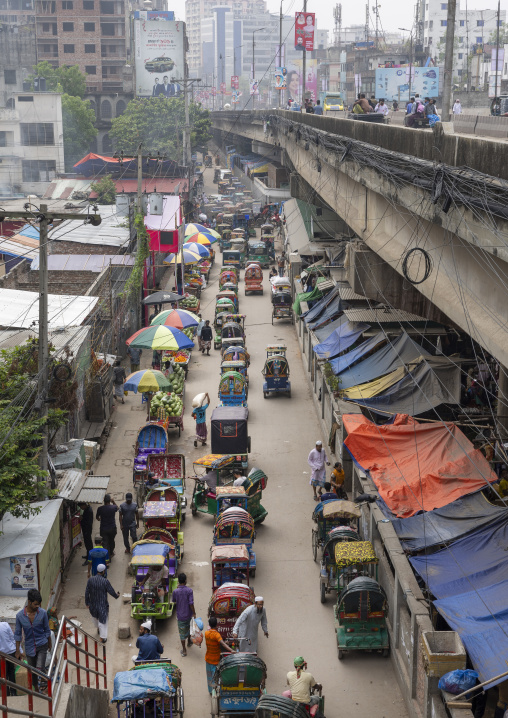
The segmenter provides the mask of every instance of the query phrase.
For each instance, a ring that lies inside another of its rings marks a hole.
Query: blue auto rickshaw
[[[229,371],[221,375],[218,394],[222,406],[241,406],[245,407],[247,404],[247,383],[244,376],[238,372],[234,371]]]
[[[272,355],[267,358],[262,373],[265,379],[263,386],[263,393],[265,400],[270,394],[285,393],[290,397],[291,395],[291,385],[289,379],[289,365],[285,356],[281,355]]]
[[[213,681],[211,714],[218,717],[220,716],[251,717],[261,696],[266,693],[265,684],[267,672],[265,663],[257,656],[251,653],[234,653],[222,657],[216,669]],[[247,645],[243,650],[249,650]]]

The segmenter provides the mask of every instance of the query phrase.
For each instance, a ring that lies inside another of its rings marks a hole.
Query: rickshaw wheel
[[[192,516],[196,516],[197,512],[197,507],[193,501],[191,504],[191,510]]]
[[[320,599],[322,604],[324,604],[326,601],[326,588],[323,582],[320,585]]]
[[[390,654],[390,649],[388,648],[382,650],[382,657],[384,658],[388,658]]]
[[[291,389],[289,389],[287,393],[288,397],[291,398]]]
[[[313,528],[312,531],[312,548],[314,561],[317,561],[317,547],[318,549],[317,543],[318,545],[317,537],[317,533]]]
[[[341,660],[344,658],[345,653],[342,649],[338,648],[338,659]]]
[[[219,709],[218,700],[216,696],[212,696],[211,699],[211,714],[212,718],[215,718],[219,716]]]
[[[133,604],[137,602],[136,599],[136,587],[134,586],[132,587],[131,596],[131,603]]]
[[[269,393],[267,392],[263,392],[263,395],[265,399],[267,399],[269,395]]]
[[[157,622],[155,618],[152,618],[151,621],[151,632],[154,636],[156,634]]]

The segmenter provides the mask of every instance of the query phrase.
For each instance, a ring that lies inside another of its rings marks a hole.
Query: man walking
[[[317,493],[318,486],[320,495],[324,486],[326,473],[325,464],[329,467],[330,463],[324,450],[321,441],[317,441],[314,449],[309,454],[308,459],[308,463],[312,470],[310,481],[310,484],[313,488],[315,501],[319,500]]]
[[[120,360],[117,360],[113,369],[114,396],[115,399],[120,400],[120,398],[123,405],[124,403],[124,383],[126,379],[126,375],[125,370],[121,365]]]
[[[266,610],[264,607],[264,599],[260,596],[256,596],[254,605],[245,609],[234,624],[232,634],[233,638],[248,639],[241,642],[240,651],[257,653],[258,649],[258,628],[260,623],[267,639],[269,635],[268,632]]]
[[[212,694],[212,684],[215,671],[221,657],[221,648],[226,651],[233,652],[230,646],[222,640],[221,634],[216,630],[217,624],[217,618],[213,616],[209,618],[209,628],[204,634],[206,649],[205,660],[207,684],[209,693]]]
[[[24,636],[26,659],[29,665],[45,673],[46,658],[51,634],[47,612],[41,608],[42,598],[40,592],[36,589],[29,589],[27,595],[27,602],[25,608],[19,611],[16,616],[16,623],[14,637],[16,645],[15,652],[16,658],[20,661],[22,656],[20,647],[23,634]],[[39,677],[33,673],[33,682],[34,690],[39,690]],[[46,686],[41,684],[40,691],[44,692]]]
[[[194,603],[193,590],[186,585],[187,579],[186,574],[182,572],[178,576],[178,587],[172,592],[172,602],[175,603],[178,629],[182,646],[181,655],[183,657],[187,656],[186,645],[186,640],[189,647],[193,645],[190,638],[190,627],[191,619],[196,617]]]
[[[452,108],[452,112],[454,115],[458,115],[462,114],[462,109],[461,104],[459,99],[457,98],[454,103],[454,104]]]
[[[206,445],[207,434],[206,415],[206,411],[210,403],[210,398],[207,392],[204,401],[200,406],[196,401],[196,407],[193,400],[193,411],[191,416],[196,420],[196,437],[194,441],[194,446],[198,447],[198,441],[201,441],[202,446]]]
[[[197,331],[196,333],[198,340],[198,349],[201,350],[202,348],[202,343],[201,334],[202,330],[205,325],[205,320],[203,319],[202,318],[201,314],[198,314],[200,321],[197,327]]]
[[[279,277],[283,277],[284,276],[285,266],[285,254],[283,251],[277,260]]]
[[[138,656],[133,656],[134,663],[153,660],[158,660],[161,656],[164,650],[164,648],[157,636],[151,634],[152,623],[150,619],[141,624],[139,631],[139,636],[136,642],[136,646],[139,650]]]
[[[320,103],[320,100],[318,100],[317,99],[316,104],[314,107],[314,114],[317,115],[323,115],[323,109]]]
[[[133,498],[132,493],[128,492],[125,496],[125,501],[120,505],[119,510],[120,527],[123,535],[125,549],[125,553],[130,554],[129,534],[134,544],[137,540],[137,533],[136,529],[139,528],[139,519],[137,503],[133,502]]]
[[[104,498],[104,505],[98,508],[96,514],[96,518],[100,523],[100,534],[103,538],[104,546],[109,552],[110,560],[114,556],[115,544],[115,539],[117,531],[116,520],[115,515],[119,508],[109,494],[106,494]]]
[[[0,651],[4,653],[11,658],[16,658],[16,645],[12,629],[8,622],[2,621],[0,624]],[[6,664],[6,679],[15,684],[15,664],[7,659]],[[16,695],[16,689],[7,686],[7,695]]]
[[[85,604],[88,608],[94,625],[98,630],[99,635],[103,644],[107,642],[109,607],[107,595],[109,593],[113,598],[118,599],[121,593],[115,591],[109,581],[105,576],[106,566],[100,563],[97,568],[97,575],[88,579],[85,592]]]
[[[206,320],[205,325],[202,329],[201,334],[201,350],[204,355],[205,349],[208,356],[210,353],[211,344],[213,337],[213,333],[210,324],[209,320]]]
[[[98,566],[102,564],[106,566],[105,576],[107,576],[107,567],[110,562],[109,552],[102,546],[103,540],[101,536],[95,536],[95,546],[90,551],[88,555],[88,573],[87,578],[89,578],[96,575]]]
[[[129,357],[130,361],[130,367],[131,373],[139,370],[140,366],[140,358],[142,354],[142,349],[135,347],[131,347],[130,345],[127,349],[127,353]]]
[[[82,557],[84,560],[83,566],[87,565],[89,552],[93,549],[94,544],[92,539],[93,519],[94,521],[93,510],[87,502],[82,502],[78,505],[82,511],[81,522],[81,528],[85,550],[85,556]]]

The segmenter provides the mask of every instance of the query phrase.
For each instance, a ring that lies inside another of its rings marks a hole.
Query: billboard
[[[411,83],[409,83],[409,66],[404,67],[392,68],[377,68],[376,73],[375,96],[387,100],[407,100],[411,96],[418,94],[423,97],[433,98],[438,97],[439,91],[439,68],[435,67],[411,67]]]
[[[138,19],[147,20],[170,21],[174,20],[174,11],[154,11],[138,10],[134,12],[134,18]]]
[[[303,60],[297,60],[292,63],[289,63],[286,68],[286,86],[288,90],[288,96],[294,100],[300,102],[302,101],[303,81],[302,82]],[[308,59],[306,63],[306,96],[310,96],[314,103],[317,99],[317,67],[318,61],[314,59]]]
[[[232,77],[231,75],[231,89],[239,89],[239,76],[237,76],[233,75]]]
[[[253,79],[251,80],[250,81],[250,95],[259,95],[259,84],[258,80],[254,79]]]
[[[185,48],[185,23],[172,21],[148,20],[134,19],[134,47],[136,82],[136,93],[138,97],[163,96],[168,98],[178,96],[184,88],[176,80],[184,77]]]
[[[287,68],[283,67],[277,67],[275,71],[275,89],[281,90],[286,88],[287,72]]]
[[[314,51],[315,13],[298,12],[295,15],[295,49],[299,50]]]

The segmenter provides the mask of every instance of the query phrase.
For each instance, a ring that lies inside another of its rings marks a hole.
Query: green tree
[[[62,99],[63,137],[64,144],[65,166],[66,171],[71,171],[74,164],[87,153],[91,142],[97,135],[97,130],[94,125],[96,119],[94,110],[91,107],[89,101],[84,101],[79,97],[63,94]]]
[[[79,69],[77,65],[69,67],[65,66],[55,68],[48,61],[43,61],[34,66],[34,73],[28,76],[27,80],[31,82],[31,86],[33,90],[35,77],[45,77],[47,90],[65,93],[73,97],[83,97],[86,90],[86,76]]]
[[[506,44],[508,44],[508,24],[503,22],[502,21],[499,30],[499,43],[501,48]],[[487,42],[488,44],[496,46],[497,40],[497,29],[491,33],[491,34]]]
[[[116,198],[116,187],[111,175],[106,175],[98,181],[91,184],[91,190],[97,193],[97,203],[106,205],[115,204]]]
[[[110,135],[116,142],[116,149],[130,155],[135,154],[140,143],[142,143],[144,154],[159,152],[176,161],[181,162],[183,142],[184,114],[184,98],[167,98],[160,96],[151,98],[131,100],[123,115],[113,120]],[[211,137],[209,131],[210,123],[209,112],[193,102],[190,106],[191,144],[192,149],[204,147]]]

